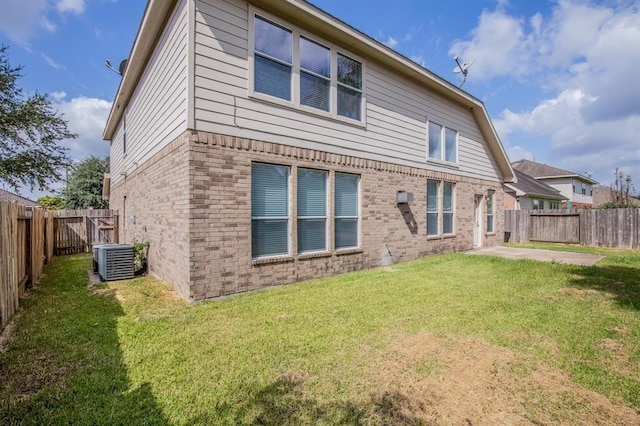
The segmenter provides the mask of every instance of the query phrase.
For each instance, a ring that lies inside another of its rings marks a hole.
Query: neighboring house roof
[[[522,160],[511,163],[513,169],[520,171],[529,175],[536,179],[569,177],[574,178],[578,178],[592,184],[597,184],[598,182],[586,176],[570,171],[554,167],[549,165],[528,160]]]
[[[600,206],[606,203],[612,202],[612,189],[609,187],[601,185],[598,185],[593,188],[593,206],[596,207]],[[640,204],[640,198],[634,196],[630,196],[632,204]]]
[[[527,174],[516,169],[513,169],[517,178],[517,183],[506,184],[506,186],[516,193],[516,196],[525,196],[534,197],[557,200],[566,200],[568,197],[563,196],[559,191]]]
[[[29,207],[43,207],[36,202],[26,198],[14,193],[1,189],[0,190],[0,201],[9,201],[16,202],[22,205]]]
[[[304,0],[250,0],[250,3],[274,14],[278,14],[328,40],[333,40],[366,58],[378,61],[397,73],[426,87],[456,103],[469,109],[474,117],[505,182],[511,182],[516,179],[506,153],[482,101],[473,96],[399,53]],[[104,140],[111,140],[126,108],[144,72],[146,65],[163,30],[167,20],[177,0],[149,0],[135,40],[103,133]],[[188,112],[187,128],[195,128],[193,112]]]

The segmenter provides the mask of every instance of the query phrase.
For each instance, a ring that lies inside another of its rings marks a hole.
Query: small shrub
[[[147,271],[147,259],[148,251],[150,244],[148,241],[143,242],[141,241],[133,240],[134,250],[134,271],[135,275],[144,275]]]

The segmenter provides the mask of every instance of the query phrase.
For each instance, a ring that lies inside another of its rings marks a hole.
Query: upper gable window
[[[428,159],[443,161],[454,164],[458,162],[457,156],[458,136],[458,132],[435,123],[429,121],[428,126]]]
[[[300,37],[300,104],[312,107],[329,112],[330,104],[331,70],[331,53],[330,49],[312,41],[304,37]]]
[[[338,115],[354,119],[360,121],[361,117],[362,91],[362,65],[363,64],[339,53],[337,55],[338,81]]]
[[[276,97],[285,100],[291,100],[291,79],[293,66],[292,31],[260,17],[256,16],[254,23],[255,45],[254,43],[255,55],[254,67],[255,71],[255,91]]]
[[[253,77],[251,94],[264,99],[277,103],[285,102],[289,106],[303,109],[335,118],[357,123],[363,123],[364,88],[363,79],[364,64],[327,43],[320,42],[292,27],[279,24],[272,20],[255,14],[253,25]]]

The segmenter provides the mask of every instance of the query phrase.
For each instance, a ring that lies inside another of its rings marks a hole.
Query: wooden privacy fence
[[[118,243],[118,216],[117,211],[111,210],[102,210],[88,209],[86,210],[69,210],[53,211],[54,221],[55,224],[54,229],[55,255],[71,254],[85,252],[89,251],[93,244]]]
[[[38,281],[41,275],[43,266],[53,255],[52,233],[54,225],[52,216],[47,216],[42,209],[32,209],[12,202],[0,202],[0,330],[5,326],[9,319],[15,312],[18,306],[19,299],[24,293],[26,289]]]
[[[31,208],[12,202],[0,201],[0,332],[18,308],[19,300],[26,290],[37,283],[42,273],[43,266],[55,255],[76,253],[89,251],[93,244],[118,243],[118,212],[111,210],[80,210],[47,212],[38,208]]]
[[[511,210],[505,211],[505,242],[524,243],[534,241],[573,243],[588,246],[596,246],[640,249],[640,209],[636,208],[628,209],[605,209],[553,210]]]

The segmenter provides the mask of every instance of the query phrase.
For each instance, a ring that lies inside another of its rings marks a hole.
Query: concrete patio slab
[[[496,256],[511,259],[527,259],[541,261],[554,262],[587,266],[592,266],[604,257],[590,254],[567,252],[538,249],[520,248],[499,246],[497,247],[484,248],[468,252],[468,254],[475,255],[483,255]]]

